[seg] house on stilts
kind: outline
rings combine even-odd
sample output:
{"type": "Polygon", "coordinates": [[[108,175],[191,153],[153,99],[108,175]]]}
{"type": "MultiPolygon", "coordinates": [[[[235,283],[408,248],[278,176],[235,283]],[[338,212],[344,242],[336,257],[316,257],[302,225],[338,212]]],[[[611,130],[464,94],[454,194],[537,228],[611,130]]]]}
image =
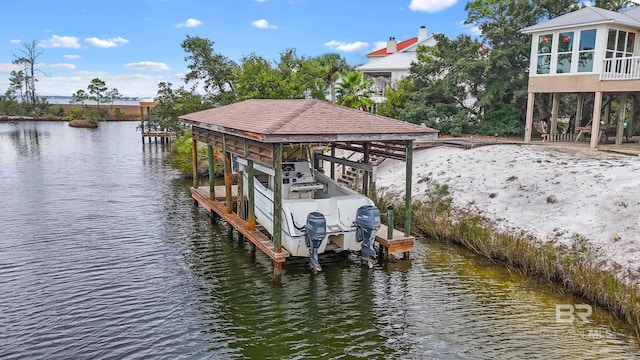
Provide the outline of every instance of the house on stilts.
{"type": "Polygon", "coordinates": [[[535,122],[541,120],[536,109],[540,101],[539,94],[546,94],[551,97],[551,115],[549,128],[542,133],[543,140],[576,142],[589,140],[591,148],[595,148],[615,134],[615,144],[638,142],[633,138],[638,128],[637,114],[640,91],[640,45],[638,38],[640,27],[640,7],[620,12],[616,12],[593,7],[584,8],[527,28],[520,31],[532,35],[525,134],[524,142],[531,142],[535,122]],[[575,101],[575,115],[571,119],[566,131],[562,133],[558,131],[560,96],[575,101]]]}

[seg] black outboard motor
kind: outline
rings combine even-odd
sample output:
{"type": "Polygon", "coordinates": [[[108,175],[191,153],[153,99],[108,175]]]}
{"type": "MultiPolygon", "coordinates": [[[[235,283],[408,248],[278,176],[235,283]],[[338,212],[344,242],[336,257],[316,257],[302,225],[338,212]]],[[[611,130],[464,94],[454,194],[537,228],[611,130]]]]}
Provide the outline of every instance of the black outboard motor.
{"type": "Polygon", "coordinates": [[[361,257],[362,263],[367,263],[370,268],[375,264],[375,258],[376,254],[374,249],[374,245],[376,233],[380,227],[381,223],[379,210],[374,205],[361,206],[357,211],[356,222],[355,221],[356,229],[356,241],[362,242],[361,249],[361,257]]]}
{"type": "Polygon", "coordinates": [[[318,260],[318,250],[326,235],[326,220],[323,214],[318,212],[312,212],[308,214],[307,218],[305,234],[305,243],[309,250],[310,260],[309,264],[313,272],[316,273],[322,270],[318,260]]]}

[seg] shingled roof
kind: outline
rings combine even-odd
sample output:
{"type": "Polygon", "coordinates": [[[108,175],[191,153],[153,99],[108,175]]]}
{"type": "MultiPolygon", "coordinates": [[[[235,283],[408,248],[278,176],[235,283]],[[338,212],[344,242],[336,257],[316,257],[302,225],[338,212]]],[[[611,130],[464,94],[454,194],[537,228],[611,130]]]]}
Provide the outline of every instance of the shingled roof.
{"type": "Polygon", "coordinates": [[[376,141],[435,139],[437,135],[437,130],[373,114],[315,99],[285,100],[261,99],[252,99],[241,102],[188,114],[181,116],[180,119],[197,127],[254,139],[269,143],[286,142],[376,141]]]}
{"type": "Polygon", "coordinates": [[[579,26],[606,24],[623,25],[636,27],[640,27],[640,22],[636,19],[637,13],[633,10],[625,13],[621,13],[595,7],[586,7],[579,10],[571,12],[544,22],[522,29],[521,33],[531,33],[554,30],[579,26]]]}

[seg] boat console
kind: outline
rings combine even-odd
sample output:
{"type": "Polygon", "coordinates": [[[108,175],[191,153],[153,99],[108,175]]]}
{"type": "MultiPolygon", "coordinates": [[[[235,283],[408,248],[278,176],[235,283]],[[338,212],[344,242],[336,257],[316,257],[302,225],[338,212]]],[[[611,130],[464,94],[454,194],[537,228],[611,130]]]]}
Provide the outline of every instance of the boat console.
{"type": "Polygon", "coordinates": [[[283,162],[282,166],[283,188],[283,194],[286,194],[286,199],[313,199],[313,192],[317,190],[325,190],[326,185],[317,181],[314,177],[308,161],[304,160],[305,161],[295,161],[283,162]]]}

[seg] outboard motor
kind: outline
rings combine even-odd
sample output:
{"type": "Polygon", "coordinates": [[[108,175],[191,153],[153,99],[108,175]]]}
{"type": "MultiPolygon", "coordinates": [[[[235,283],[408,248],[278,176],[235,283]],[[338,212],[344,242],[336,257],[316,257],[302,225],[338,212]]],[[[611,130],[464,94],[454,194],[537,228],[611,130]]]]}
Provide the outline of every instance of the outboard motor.
{"type": "Polygon", "coordinates": [[[318,212],[310,212],[307,217],[305,235],[305,243],[309,251],[310,260],[309,264],[313,272],[316,273],[322,270],[318,260],[318,250],[326,235],[326,220],[323,214],[318,212]]]}
{"type": "Polygon", "coordinates": [[[374,249],[374,245],[376,233],[380,227],[381,223],[379,210],[374,206],[368,205],[366,206],[362,206],[357,210],[356,223],[355,221],[356,229],[356,241],[362,242],[361,249],[361,257],[362,263],[367,263],[370,268],[375,264],[375,258],[376,254],[374,249]]]}

